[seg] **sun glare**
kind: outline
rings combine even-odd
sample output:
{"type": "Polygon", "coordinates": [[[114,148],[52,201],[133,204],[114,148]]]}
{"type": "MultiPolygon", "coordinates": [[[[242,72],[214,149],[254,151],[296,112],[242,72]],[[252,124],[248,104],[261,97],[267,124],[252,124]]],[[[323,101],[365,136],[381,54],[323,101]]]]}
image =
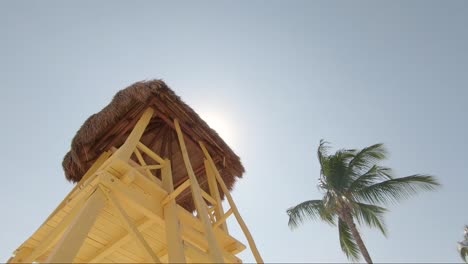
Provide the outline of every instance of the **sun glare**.
{"type": "Polygon", "coordinates": [[[201,118],[213,129],[217,132],[224,141],[232,148],[235,144],[235,133],[234,128],[230,120],[228,115],[215,111],[201,111],[200,114],[201,118]]]}

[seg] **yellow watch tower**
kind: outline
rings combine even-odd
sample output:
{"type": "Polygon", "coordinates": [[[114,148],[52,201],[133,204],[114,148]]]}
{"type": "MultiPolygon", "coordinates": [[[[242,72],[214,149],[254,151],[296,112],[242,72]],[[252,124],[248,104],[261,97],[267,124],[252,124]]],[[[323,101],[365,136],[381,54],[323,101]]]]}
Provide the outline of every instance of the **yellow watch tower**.
{"type": "Polygon", "coordinates": [[[229,234],[226,219],[233,215],[238,222],[258,263],[263,262],[254,241],[229,192],[237,178],[243,177],[244,169],[239,158],[211,128],[161,80],[136,83],[116,94],[112,102],[100,112],[90,117],[83,125],[73,139],[70,152],[64,157],[63,166],[67,179],[77,184],[74,188],[35,233],[16,250],[9,263],[69,263],[73,262],[88,263],[138,263],[142,262],[161,263],[242,263],[236,255],[247,247],[229,234]],[[230,209],[225,210],[222,205],[224,197],[228,202],[230,209]]]}

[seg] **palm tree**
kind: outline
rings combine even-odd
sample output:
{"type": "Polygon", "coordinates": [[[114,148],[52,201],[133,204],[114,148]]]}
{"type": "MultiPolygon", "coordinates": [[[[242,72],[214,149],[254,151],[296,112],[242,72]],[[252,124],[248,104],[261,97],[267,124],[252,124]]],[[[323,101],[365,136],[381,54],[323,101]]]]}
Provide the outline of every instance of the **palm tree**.
{"type": "Polygon", "coordinates": [[[464,236],[465,240],[458,243],[458,247],[459,251],[461,257],[465,263],[468,263],[468,225],[465,225],[464,232],[464,236]]]}
{"type": "Polygon", "coordinates": [[[360,252],[368,263],[373,263],[371,258],[356,226],[355,221],[359,224],[365,224],[372,228],[378,228],[385,237],[387,232],[383,220],[383,216],[387,209],[382,206],[390,202],[395,202],[413,195],[420,190],[434,190],[439,184],[433,176],[417,174],[401,178],[393,177],[390,168],[380,166],[376,163],[385,159],[387,155],[383,144],[376,144],[365,148],[361,150],[349,149],[338,150],[335,154],[327,155],[328,143],[321,139],[317,152],[321,169],[318,187],[325,193],[321,200],[311,200],[303,202],[286,210],[289,217],[288,225],[291,229],[295,229],[307,219],[319,219],[334,226],[338,223],[340,245],[342,250],[350,260],[355,261],[359,260],[360,252]]]}

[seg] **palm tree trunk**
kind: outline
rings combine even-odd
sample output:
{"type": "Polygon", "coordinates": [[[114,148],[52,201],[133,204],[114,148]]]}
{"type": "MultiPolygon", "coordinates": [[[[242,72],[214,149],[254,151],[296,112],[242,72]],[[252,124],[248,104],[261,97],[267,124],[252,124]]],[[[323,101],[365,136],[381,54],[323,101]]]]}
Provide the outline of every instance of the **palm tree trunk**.
{"type": "Polygon", "coordinates": [[[350,229],[353,236],[360,250],[360,251],[367,263],[373,263],[373,262],[362,239],[357,229],[350,211],[345,209],[340,215],[340,218],[347,224],[350,229]]]}

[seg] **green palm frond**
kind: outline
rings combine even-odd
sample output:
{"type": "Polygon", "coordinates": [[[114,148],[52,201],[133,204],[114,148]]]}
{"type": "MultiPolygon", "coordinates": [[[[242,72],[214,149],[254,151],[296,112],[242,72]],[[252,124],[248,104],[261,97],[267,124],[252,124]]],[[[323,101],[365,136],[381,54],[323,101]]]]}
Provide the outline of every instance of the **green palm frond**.
{"type": "Polygon", "coordinates": [[[344,192],[346,188],[350,183],[351,177],[346,177],[347,167],[348,169],[346,158],[346,154],[337,152],[335,155],[329,156],[325,163],[326,167],[323,170],[324,177],[327,183],[328,189],[332,189],[338,192],[344,192]]]}
{"type": "Polygon", "coordinates": [[[364,223],[370,227],[375,227],[379,229],[385,237],[387,234],[387,232],[383,218],[384,213],[386,213],[387,209],[379,206],[366,204],[362,203],[354,203],[353,210],[353,214],[356,218],[359,224],[364,223]]]}
{"type": "Polygon", "coordinates": [[[342,250],[349,259],[353,261],[358,261],[360,256],[360,251],[357,245],[349,227],[345,222],[340,219],[339,219],[338,223],[339,235],[340,245],[342,250]]]}
{"type": "Polygon", "coordinates": [[[289,221],[288,224],[291,229],[295,229],[301,224],[303,224],[305,220],[309,219],[313,220],[320,219],[330,224],[331,225],[335,225],[335,214],[333,211],[327,210],[322,200],[309,200],[288,209],[287,213],[289,217],[289,221]]]}
{"type": "Polygon", "coordinates": [[[323,168],[324,163],[324,159],[328,156],[327,151],[329,149],[328,142],[322,139],[321,138],[318,149],[317,150],[317,154],[319,162],[322,168],[323,168]]]}
{"type": "Polygon", "coordinates": [[[371,146],[364,148],[356,154],[354,158],[349,162],[349,170],[355,172],[355,174],[359,174],[359,171],[367,169],[373,166],[377,161],[384,160],[387,156],[387,152],[382,143],[378,143],[380,144],[375,144],[371,146]]]}
{"type": "Polygon", "coordinates": [[[390,168],[373,165],[370,169],[353,181],[348,189],[348,192],[352,192],[363,189],[363,188],[368,187],[382,181],[393,179],[391,175],[391,170],[390,168]]]}
{"type": "Polygon", "coordinates": [[[459,250],[461,258],[462,258],[465,263],[468,263],[468,248],[464,247],[466,248],[462,248],[459,250]]]}
{"type": "Polygon", "coordinates": [[[380,203],[385,204],[389,202],[396,202],[414,195],[421,190],[433,190],[440,185],[433,176],[418,174],[400,178],[395,178],[378,183],[361,189],[352,193],[355,199],[372,203],[380,203]]]}

